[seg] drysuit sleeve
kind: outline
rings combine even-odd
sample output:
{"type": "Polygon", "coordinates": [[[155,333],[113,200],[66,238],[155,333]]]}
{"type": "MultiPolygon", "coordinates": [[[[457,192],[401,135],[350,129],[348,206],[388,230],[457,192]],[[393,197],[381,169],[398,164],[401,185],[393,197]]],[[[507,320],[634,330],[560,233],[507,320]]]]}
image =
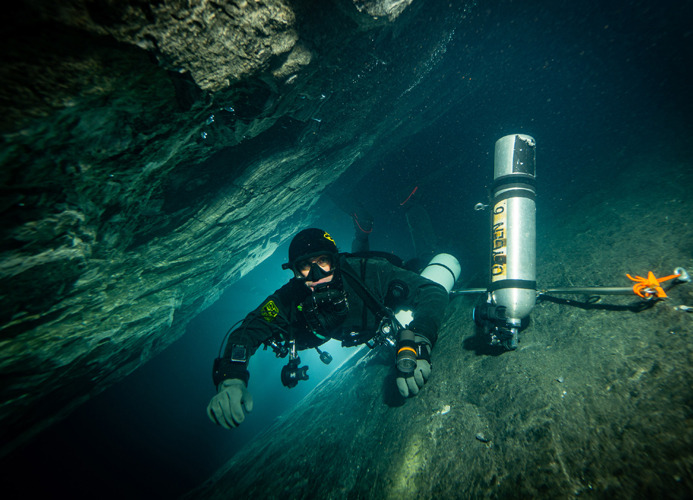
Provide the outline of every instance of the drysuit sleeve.
{"type": "Polygon", "coordinates": [[[448,302],[448,294],[444,287],[415,273],[393,265],[386,261],[373,259],[368,261],[366,265],[372,267],[372,272],[366,272],[366,276],[372,275],[369,285],[374,289],[378,290],[382,299],[387,306],[393,309],[411,309],[413,319],[407,328],[417,334],[426,337],[434,347],[438,337],[438,333],[448,302]]]}
{"type": "Polygon", "coordinates": [[[308,293],[308,288],[292,279],[288,284],[284,286],[265,299],[261,305],[247,315],[240,326],[229,334],[224,354],[219,362],[222,373],[217,373],[219,369],[215,368],[215,381],[233,378],[237,378],[248,382],[249,374],[247,368],[250,358],[263,342],[273,337],[277,337],[291,328],[291,319],[292,309],[303,299],[302,295],[308,293]],[[245,346],[248,354],[245,363],[230,362],[233,346],[245,346]]]}

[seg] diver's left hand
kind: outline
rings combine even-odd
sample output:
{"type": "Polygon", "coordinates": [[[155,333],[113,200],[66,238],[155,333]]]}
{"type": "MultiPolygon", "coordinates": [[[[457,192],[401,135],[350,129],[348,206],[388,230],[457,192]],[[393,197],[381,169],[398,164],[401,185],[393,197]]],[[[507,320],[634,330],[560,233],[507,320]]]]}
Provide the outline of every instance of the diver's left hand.
{"type": "Polygon", "coordinates": [[[427,340],[422,337],[417,336],[415,341],[421,346],[421,348],[428,356],[417,358],[417,365],[412,374],[405,374],[399,371],[396,380],[397,387],[400,393],[404,398],[417,395],[427,381],[430,376],[431,371],[430,354],[430,345],[427,340]]]}

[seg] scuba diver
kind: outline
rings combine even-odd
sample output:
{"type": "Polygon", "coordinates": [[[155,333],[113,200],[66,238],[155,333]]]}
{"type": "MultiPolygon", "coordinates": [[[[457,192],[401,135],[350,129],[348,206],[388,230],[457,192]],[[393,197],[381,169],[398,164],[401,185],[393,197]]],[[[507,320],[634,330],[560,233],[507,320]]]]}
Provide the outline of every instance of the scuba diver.
{"type": "MultiPolygon", "coordinates": [[[[214,361],[214,383],[218,391],[207,407],[208,416],[214,422],[227,429],[235,428],[245,420],[245,412],[252,411],[253,399],[248,389],[249,373],[247,368],[250,358],[261,345],[271,348],[279,358],[289,355],[290,359],[282,371],[282,383],[292,388],[301,380],[307,380],[306,367],[301,367],[297,351],[316,347],[324,362],[328,354],[319,350],[320,346],[331,339],[339,339],[347,347],[366,343],[371,348],[381,344],[397,345],[397,387],[403,398],[417,395],[431,375],[431,354],[448,300],[448,293],[443,286],[395,264],[376,252],[340,253],[332,236],[321,229],[309,228],[299,232],[290,243],[288,262],[281,267],[292,271],[294,276],[289,282],[271,295],[242,321],[241,325],[230,333],[223,355],[214,361]],[[403,329],[395,319],[392,311],[404,307],[411,310],[413,320],[403,329]]],[[[367,235],[372,225],[352,214],[361,250],[367,250],[367,235]]]]}

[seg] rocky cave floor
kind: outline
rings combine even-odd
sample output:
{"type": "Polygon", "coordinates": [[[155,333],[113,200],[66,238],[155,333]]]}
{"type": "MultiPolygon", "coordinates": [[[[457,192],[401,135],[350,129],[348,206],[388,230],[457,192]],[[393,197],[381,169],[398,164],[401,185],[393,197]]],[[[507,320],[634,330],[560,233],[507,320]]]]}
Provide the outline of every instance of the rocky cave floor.
{"type": "MultiPolygon", "coordinates": [[[[691,382],[693,353],[693,315],[675,308],[693,304],[693,283],[672,287],[668,298],[641,312],[590,310],[543,301],[535,307],[529,327],[521,333],[520,347],[514,352],[495,353],[483,342],[470,316],[476,299],[470,296],[453,298],[433,357],[434,373],[422,394],[404,403],[392,394],[393,381],[389,361],[372,352],[326,381],[264,435],[220,470],[216,477],[189,495],[196,498],[223,498],[229,493],[276,498],[527,498],[543,497],[560,498],[688,498],[693,490],[693,422],[691,382]]],[[[539,288],[571,286],[631,286],[625,274],[666,276],[679,266],[693,270],[690,184],[693,170],[689,164],[643,159],[613,178],[613,183],[597,185],[573,209],[552,213],[544,206],[538,238],[539,288]]],[[[601,304],[631,304],[641,300],[634,296],[603,296],[601,304]]]]}

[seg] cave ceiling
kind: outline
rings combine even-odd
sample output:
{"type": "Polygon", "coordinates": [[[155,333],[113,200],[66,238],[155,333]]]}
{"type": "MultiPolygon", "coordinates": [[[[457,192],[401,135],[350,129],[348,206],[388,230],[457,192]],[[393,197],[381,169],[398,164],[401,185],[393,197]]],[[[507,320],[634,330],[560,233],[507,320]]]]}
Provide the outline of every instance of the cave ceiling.
{"type": "MultiPolygon", "coordinates": [[[[1,184],[0,315],[1,426],[4,454],[70,412],[78,405],[125,376],[182,336],[188,322],[218,298],[223,290],[271,254],[284,241],[311,221],[311,210],[325,190],[347,172],[361,176],[370,169],[369,156],[384,155],[389,144],[400,143],[444,111],[454,92],[434,77],[441,54],[474,3],[338,0],[331,2],[268,0],[230,2],[56,1],[23,2],[3,18],[0,75],[1,184]]],[[[456,89],[454,98],[461,99],[474,83],[456,89]]]]}

